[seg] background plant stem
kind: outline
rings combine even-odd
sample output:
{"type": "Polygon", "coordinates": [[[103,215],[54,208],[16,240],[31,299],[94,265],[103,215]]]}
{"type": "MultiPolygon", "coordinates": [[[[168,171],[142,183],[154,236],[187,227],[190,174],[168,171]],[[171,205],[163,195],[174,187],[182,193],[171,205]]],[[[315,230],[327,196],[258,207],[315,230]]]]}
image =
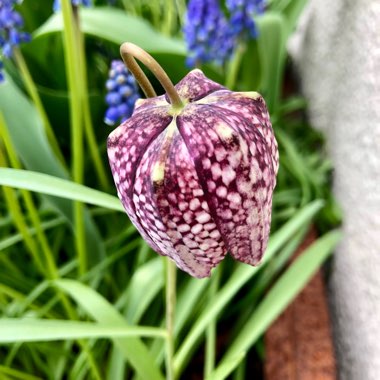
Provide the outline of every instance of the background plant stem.
{"type": "MultiPolygon", "coordinates": [[[[206,342],[205,355],[204,378],[206,378],[213,371],[215,363],[216,357],[216,342],[217,330],[216,317],[210,323],[206,331],[206,342]]],[[[213,302],[218,289],[221,270],[220,266],[215,269],[212,276],[210,280],[210,285],[208,295],[208,302],[213,302]]]]}
{"type": "Polygon", "coordinates": [[[100,156],[94,131],[89,100],[88,85],[86,63],[85,48],[83,32],[81,32],[79,14],[75,13],[73,19],[76,27],[74,29],[76,34],[76,38],[78,42],[78,50],[81,74],[81,81],[78,83],[81,88],[82,97],[83,113],[84,130],[89,150],[101,188],[104,190],[109,188],[109,183],[103,163],[100,156]]]}
{"type": "MultiPolygon", "coordinates": [[[[64,26],[63,33],[66,69],[68,81],[68,86],[70,94],[70,110],[71,132],[72,164],[72,175],[75,182],[79,183],[83,183],[83,114],[81,105],[83,104],[83,96],[81,84],[81,72],[80,68],[81,64],[79,42],[76,37],[78,33],[76,30],[71,3],[69,0],[62,0],[61,3],[64,26]]],[[[79,202],[74,202],[74,215],[76,236],[75,240],[79,266],[79,273],[82,274],[86,271],[87,264],[85,234],[83,215],[83,204],[79,202]]]]}
{"type": "Polygon", "coordinates": [[[234,90],[235,88],[239,72],[240,67],[246,48],[245,44],[240,43],[237,47],[235,51],[234,55],[232,59],[229,63],[228,65],[228,69],[226,75],[226,80],[225,84],[228,89],[234,90]]]}
{"type": "Polygon", "coordinates": [[[167,258],[162,258],[165,260],[166,276],[166,328],[167,332],[166,345],[166,376],[167,380],[174,380],[174,374],[173,361],[175,349],[174,344],[174,320],[176,297],[176,265],[171,260],[167,258]]]}

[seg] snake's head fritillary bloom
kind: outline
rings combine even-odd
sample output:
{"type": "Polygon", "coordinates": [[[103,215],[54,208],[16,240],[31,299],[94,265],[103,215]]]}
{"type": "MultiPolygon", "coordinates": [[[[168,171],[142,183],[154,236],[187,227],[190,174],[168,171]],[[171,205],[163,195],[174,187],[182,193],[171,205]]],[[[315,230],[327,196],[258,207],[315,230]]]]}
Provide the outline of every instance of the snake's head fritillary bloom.
{"type": "Polygon", "coordinates": [[[253,265],[258,265],[266,248],[270,230],[272,197],[278,169],[278,151],[265,102],[259,94],[254,92],[240,93],[231,91],[205,77],[199,69],[192,71],[175,86],[184,104],[181,110],[174,111],[166,96],[138,100],[132,116],[112,132],[108,139],[108,155],[119,197],[129,217],[144,238],[155,251],[174,260],[178,267],[195,277],[201,278],[209,276],[211,271],[224,257],[228,251],[236,260],[253,265]]]}

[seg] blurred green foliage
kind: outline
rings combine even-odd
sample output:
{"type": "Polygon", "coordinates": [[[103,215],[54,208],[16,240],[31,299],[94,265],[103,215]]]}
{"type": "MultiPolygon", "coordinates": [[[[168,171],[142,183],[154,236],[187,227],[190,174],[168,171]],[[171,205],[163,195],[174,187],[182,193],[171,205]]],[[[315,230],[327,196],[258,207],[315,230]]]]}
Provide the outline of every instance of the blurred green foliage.
{"type": "MultiPolygon", "coordinates": [[[[328,232],[340,223],[340,212],[330,191],[332,167],[325,151],[323,136],[309,127],[306,117],[306,103],[292,86],[286,43],[307,0],[271,0],[265,14],[257,18],[259,37],[240,47],[237,54],[226,67],[202,66],[209,77],[238,91],[258,90],[267,101],[280,151],[280,169],[273,202],[272,235],[263,263],[255,269],[226,259],[214,272],[211,279],[198,280],[178,272],[174,325],[172,333],[165,328],[165,309],[169,306],[163,293],[167,282],[163,260],[148,248],[124,214],[117,199],[107,163],[105,142],[110,130],[103,122],[105,90],[104,86],[110,61],[118,57],[119,45],[125,41],[134,42],[152,54],[176,83],[188,72],[185,66],[186,49],[180,31],[187,3],[183,0],[122,1],[112,8],[99,0],[93,8],[80,10],[78,19],[74,16],[68,1],[62,0],[63,13],[52,14],[49,1],[26,1],[18,7],[25,20],[27,30],[33,32],[33,39],[6,62],[6,82],[0,86],[0,185],[4,185],[0,197],[0,379],[112,379],[143,378],[149,380],[171,378],[170,370],[164,364],[168,339],[174,339],[174,352],[169,361],[176,379],[191,371],[189,364],[204,347],[205,379],[249,379],[247,363],[252,349],[266,329],[301,289],[334,248],[339,239],[339,232],[328,232]],[[317,226],[322,236],[288,268],[288,261],[312,225],[317,226]]],[[[153,77],[147,72],[158,93],[162,92],[153,77]]]]}

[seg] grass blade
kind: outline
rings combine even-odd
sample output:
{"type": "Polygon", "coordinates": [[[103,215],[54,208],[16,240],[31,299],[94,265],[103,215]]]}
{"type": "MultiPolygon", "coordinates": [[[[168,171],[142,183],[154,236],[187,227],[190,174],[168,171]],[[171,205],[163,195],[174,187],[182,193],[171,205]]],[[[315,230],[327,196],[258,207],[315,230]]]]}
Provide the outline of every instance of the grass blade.
{"type": "Polygon", "coordinates": [[[8,186],[32,191],[82,202],[119,211],[124,211],[124,210],[118,198],[103,192],[73,182],[49,175],[31,171],[6,168],[0,168],[0,185],[8,186]]]}
{"type": "Polygon", "coordinates": [[[241,352],[240,354],[234,357],[227,360],[221,365],[218,366],[210,375],[206,377],[206,380],[224,380],[241,362],[244,358],[245,356],[245,352],[241,352]]]}
{"type": "Polygon", "coordinates": [[[301,228],[311,220],[316,213],[320,210],[323,205],[322,201],[318,200],[311,203],[303,208],[279,230],[271,237],[268,247],[263,259],[261,266],[253,268],[245,265],[240,265],[224,286],[218,293],[215,298],[214,302],[204,309],[202,313],[193,324],[192,328],[177,352],[175,359],[175,370],[178,375],[183,369],[195,344],[204,332],[210,322],[218,316],[226,305],[232,300],[235,295],[241,288],[245,284],[254,276],[275,253],[284,244],[301,228]]]}
{"type": "Polygon", "coordinates": [[[157,328],[141,326],[116,326],[112,324],[59,320],[22,318],[21,319],[4,318],[0,320],[0,343],[30,342],[64,340],[74,339],[103,338],[142,337],[158,337],[165,338],[166,330],[157,328]]]}
{"type": "MultiPolygon", "coordinates": [[[[220,362],[215,372],[222,366],[238,355],[248,350],[303,288],[324,261],[332,252],[341,238],[341,231],[333,231],[326,234],[311,245],[290,267],[279,279],[268,293],[261,303],[230,346],[227,352],[220,362]]],[[[235,367],[230,367],[231,373],[235,367]]]]}
{"type": "MultiPolygon", "coordinates": [[[[112,325],[116,327],[123,327],[128,328],[126,321],[116,308],[94,290],[76,281],[67,279],[54,281],[57,286],[67,293],[93,318],[98,322],[112,325]]],[[[117,338],[113,338],[114,344],[123,352],[125,356],[136,370],[140,377],[147,380],[154,380],[156,379],[163,380],[163,377],[156,365],[147,348],[143,342],[138,338],[132,337],[127,339],[117,338]]]]}
{"type": "MultiPolygon", "coordinates": [[[[97,8],[80,9],[81,26],[82,30],[85,34],[96,36],[95,37],[104,39],[119,45],[126,41],[132,42],[138,45],[145,50],[152,54],[157,53],[169,53],[181,55],[186,55],[185,46],[181,40],[167,37],[159,33],[151,27],[148,22],[140,18],[128,14],[118,9],[107,7],[95,7],[97,8]],[[128,24],[128,28],[124,27],[128,24]]],[[[61,32],[63,28],[62,18],[60,14],[54,14],[35,32],[34,37],[40,37],[53,33],[61,32]]]]}
{"type": "MultiPolygon", "coordinates": [[[[8,75],[6,80],[0,87],[0,106],[14,147],[23,164],[27,169],[45,173],[57,177],[68,179],[68,174],[52,151],[44,131],[41,119],[33,106],[8,75]]],[[[89,252],[92,252],[91,259],[91,266],[101,258],[105,256],[105,252],[103,242],[99,232],[88,210],[85,210],[84,217],[87,247],[89,252]]],[[[74,220],[72,207],[72,203],[66,199],[44,196],[52,206],[70,221],[73,226],[74,220]]]]}

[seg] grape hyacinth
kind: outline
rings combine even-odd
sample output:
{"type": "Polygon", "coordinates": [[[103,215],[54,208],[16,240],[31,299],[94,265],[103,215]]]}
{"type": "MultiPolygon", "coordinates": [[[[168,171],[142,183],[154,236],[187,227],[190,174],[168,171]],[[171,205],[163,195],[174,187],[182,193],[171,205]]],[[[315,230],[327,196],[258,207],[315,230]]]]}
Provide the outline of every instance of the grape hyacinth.
{"type": "Polygon", "coordinates": [[[257,92],[233,92],[205,77],[200,70],[194,69],[174,87],[181,104],[174,106],[168,99],[167,95],[138,100],[132,116],[109,135],[107,147],[109,160],[119,197],[130,219],[150,246],[161,255],[168,256],[181,269],[198,278],[210,276],[211,270],[224,258],[228,251],[236,260],[252,265],[258,265],[267,246],[271,220],[272,195],[276,182],[279,160],[277,145],[264,100],[257,92]]]}
{"type": "MultiPolygon", "coordinates": [[[[71,2],[73,6],[77,6],[82,5],[86,7],[88,7],[92,5],[92,1],[90,0],[72,0],[71,2]]],[[[60,0],[54,0],[53,6],[53,10],[54,12],[58,12],[59,11],[61,7],[61,3],[60,0]]]]}
{"type": "Polygon", "coordinates": [[[109,71],[109,78],[106,83],[106,87],[108,91],[105,101],[109,106],[105,114],[104,121],[106,124],[113,125],[117,122],[122,122],[131,116],[136,100],[140,97],[135,79],[129,72],[121,60],[115,60],[111,62],[111,67],[109,71]]]}
{"type": "Polygon", "coordinates": [[[236,39],[241,38],[245,39],[250,37],[255,39],[257,36],[257,30],[256,25],[253,19],[254,15],[263,13],[265,5],[265,0],[226,0],[226,6],[230,13],[229,24],[232,32],[236,39]]]}
{"type": "Polygon", "coordinates": [[[184,33],[189,55],[187,59],[187,66],[192,67],[202,63],[215,62],[218,64],[222,64],[228,59],[232,52],[233,48],[233,40],[229,31],[229,27],[226,19],[219,5],[218,0],[189,0],[184,29],[184,33]]]}
{"type": "Polygon", "coordinates": [[[20,31],[23,26],[23,20],[21,16],[18,12],[14,10],[14,5],[21,1],[11,0],[0,0],[0,70],[0,82],[4,80],[4,77],[2,73],[3,64],[2,57],[11,58],[13,52],[13,48],[19,45],[24,42],[29,42],[31,38],[30,34],[20,31]]]}

